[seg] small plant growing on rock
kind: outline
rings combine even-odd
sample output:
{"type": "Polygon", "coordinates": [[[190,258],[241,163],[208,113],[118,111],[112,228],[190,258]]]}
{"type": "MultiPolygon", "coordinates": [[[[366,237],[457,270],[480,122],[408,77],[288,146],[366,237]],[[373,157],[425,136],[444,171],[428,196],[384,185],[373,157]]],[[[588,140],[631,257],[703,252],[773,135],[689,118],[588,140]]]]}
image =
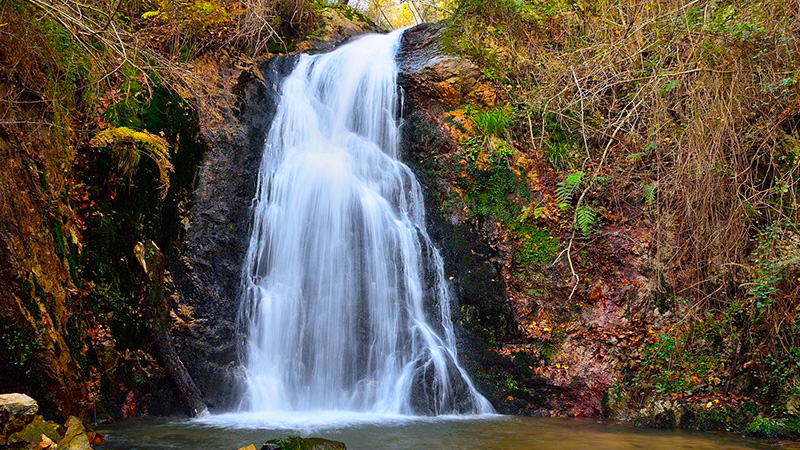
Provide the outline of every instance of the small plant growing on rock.
{"type": "Polygon", "coordinates": [[[499,137],[503,137],[507,129],[513,125],[516,109],[509,105],[499,108],[495,108],[477,112],[473,115],[471,119],[475,127],[481,135],[488,138],[492,136],[499,137]]]}

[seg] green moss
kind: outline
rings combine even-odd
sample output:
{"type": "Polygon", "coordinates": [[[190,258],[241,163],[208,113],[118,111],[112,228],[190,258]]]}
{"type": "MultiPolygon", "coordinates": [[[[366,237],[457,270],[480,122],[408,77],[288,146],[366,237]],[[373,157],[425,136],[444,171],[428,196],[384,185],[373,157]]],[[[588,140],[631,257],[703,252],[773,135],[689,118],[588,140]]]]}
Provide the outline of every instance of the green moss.
{"type": "Polygon", "coordinates": [[[77,287],[81,287],[82,284],[81,279],[80,268],[80,264],[78,259],[79,253],[78,245],[74,242],[68,238],[67,243],[68,251],[66,256],[68,267],[72,281],[77,287]]]}
{"type": "Polygon", "coordinates": [[[641,371],[637,373],[634,381],[647,381],[652,384],[656,395],[670,394],[711,393],[715,391],[727,361],[724,357],[708,354],[704,351],[694,351],[686,346],[696,343],[697,337],[690,341],[686,341],[693,338],[683,335],[677,338],[661,333],[656,342],[646,347],[642,351],[641,371]]]}
{"type": "Polygon", "coordinates": [[[66,256],[66,247],[61,222],[57,220],[52,220],[50,225],[50,229],[53,240],[54,248],[56,255],[63,261],[66,256]]]}
{"type": "Polygon", "coordinates": [[[551,235],[547,229],[540,229],[536,225],[528,223],[518,223],[512,228],[519,240],[519,245],[515,247],[514,262],[520,270],[535,269],[541,269],[553,260],[560,247],[559,240],[551,235]]]}
{"type": "Polygon", "coordinates": [[[715,430],[720,431],[739,432],[745,429],[751,422],[758,412],[757,406],[751,402],[746,402],[740,405],[732,406],[714,407],[709,409],[705,408],[693,408],[687,409],[682,420],[681,427],[688,429],[702,431],[711,431],[715,430]]]}
{"type": "Polygon", "coordinates": [[[549,365],[553,358],[557,350],[554,344],[550,343],[546,343],[539,348],[540,357],[544,362],[545,365],[549,365]]]}
{"type": "Polygon", "coordinates": [[[20,298],[25,308],[37,322],[41,321],[42,319],[41,309],[39,303],[45,294],[43,287],[39,283],[36,275],[32,274],[25,281],[20,292],[20,298]]]}
{"type": "Polygon", "coordinates": [[[358,21],[365,25],[372,27],[375,27],[375,23],[360,11],[346,4],[336,3],[329,3],[323,0],[314,0],[310,2],[312,8],[318,12],[322,12],[328,10],[336,11],[344,17],[352,21],[358,21]]]}
{"type": "Polygon", "coordinates": [[[747,427],[744,431],[745,436],[757,437],[771,439],[777,439],[781,434],[781,429],[783,428],[783,424],[779,420],[759,416],[754,419],[747,427]]]}
{"type": "Polygon", "coordinates": [[[89,348],[93,347],[85,330],[85,325],[81,317],[76,314],[72,314],[68,319],[65,327],[66,331],[64,338],[67,345],[67,349],[71,358],[76,364],[77,371],[85,374],[88,370],[87,360],[84,354],[83,349],[85,345],[89,348]]]}
{"type": "MultiPolygon", "coordinates": [[[[85,110],[87,106],[93,105],[97,98],[97,93],[94,81],[99,75],[99,69],[92,59],[90,54],[82,47],[64,27],[48,16],[42,14],[26,2],[12,2],[15,8],[29,17],[37,17],[29,23],[47,41],[44,45],[37,39],[30,40],[32,56],[38,58],[42,58],[42,66],[48,83],[41,87],[52,98],[58,100],[51,103],[54,124],[61,127],[71,127],[70,117],[85,110]]],[[[66,136],[57,132],[54,136],[63,140],[66,146],[66,136]]]]}
{"type": "MultiPolygon", "coordinates": [[[[470,217],[478,221],[491,220],[507,223],[514,221],[522,212],[522,205],[530,198],[530,190],[524,179],[510,168],[506,157],[499,155],[490,155],[487,160],[481,161],[479,154],[466,159],[466,177],[460,177],[459,183],[466,193],[466,201],[470,217]]],[[[480,145],[472,141],[467,144],[469,152],[474,152],[474,145],[480,145]]]]}
{"type": "Polygon", "coordinates": [[[142,111],[146,110],[150,102],[150,98],[147,91],[142,84],[140,80],[141,74],[132,65],[126,64],[120,69],[123,79],[121,85],[120,90],[123,95],[122,99],[108,108],[105,113],[105,118],[112,124],[119,127],[129,127],[135,129],[143,129],[145,125],[141,117],[142,111]]]}
{"type": "Polygon", "coordinates": [[[794,417],[782,418],[776,418],[759,416],[754,418],[750,424],[744,429],[743,433],[747,436],[770,439],[791,439],[795,440],[800,439],[800,419],[794,417]]]}

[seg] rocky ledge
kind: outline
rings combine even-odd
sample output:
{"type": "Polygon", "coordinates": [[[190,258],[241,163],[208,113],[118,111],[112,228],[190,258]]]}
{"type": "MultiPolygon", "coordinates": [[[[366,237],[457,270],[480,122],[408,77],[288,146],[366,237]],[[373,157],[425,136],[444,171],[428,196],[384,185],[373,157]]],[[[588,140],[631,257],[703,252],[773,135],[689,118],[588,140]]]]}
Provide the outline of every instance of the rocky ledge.
{"type": "Polygon", "coordinates": [[[60,424],[46,420],[41,416],[36,414],[38,410],[38,405],[36,401],[27,395],[15,393],[0,395],[0,448],[34,450],[91,450],[94,445],[104,444],[104,437],[95,432],[76,417],[70,416],[64,424],[60,424]]]}

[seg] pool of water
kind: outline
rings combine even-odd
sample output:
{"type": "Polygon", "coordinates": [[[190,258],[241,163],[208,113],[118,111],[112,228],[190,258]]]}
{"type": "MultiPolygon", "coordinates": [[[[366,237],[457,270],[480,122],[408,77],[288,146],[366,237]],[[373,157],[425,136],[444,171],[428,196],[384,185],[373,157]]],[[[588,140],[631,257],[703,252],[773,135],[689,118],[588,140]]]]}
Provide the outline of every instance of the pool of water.
{"type": "Polygon", "coordinates": [[[695,449],[721,450],[750,449],[800,449],[798,443],[784,442],[773,443],[719,432],[693,432],[682,430],[653,430],[636,428],[629,424],[607,423],[592,419],[531,418],[507,416],[457,417],[425,419],[398,416],[322,417],[293,418],[235,415],[209,416],[199,420],[139,419],[99,428],[107,437],[106,449],[129,450],[235,450],[251,443],[261,444],[268,439],[290,435],[317,436],[344,442],[352,450],[423,450],[436,449],[459,450],[608,450],[645,449],[650,450],[695,449]],[[279,424],[270,427],[267,423],[279,424]]]}

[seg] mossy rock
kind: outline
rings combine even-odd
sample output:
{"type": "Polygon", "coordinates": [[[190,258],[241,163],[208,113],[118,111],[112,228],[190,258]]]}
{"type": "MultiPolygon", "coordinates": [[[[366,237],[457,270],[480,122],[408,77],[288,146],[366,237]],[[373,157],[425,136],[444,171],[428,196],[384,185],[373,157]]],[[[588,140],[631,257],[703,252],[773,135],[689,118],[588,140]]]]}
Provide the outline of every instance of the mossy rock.
{"type": "Polygon", "coordinates": [[[91,450],[90,440],[86,429],[81,420],[74,416],[70,416],[65,425],[67,429],[62,439],[58,443],[58,449],[63,450],[91,450]]]}
{"type": "Polygon", "coordinates": [[[745,429],[744,434],[748,436],[769,439],[777,439],[780,435],[782,424],[778,421],[774,419],[759,416],[755,418],[749,426],[745,429]]]}
{"type": "Polygon", "coordinates": [[[634,426],[642,428],[669,429],[674,428],[680,423],[682,412],[678,406],[666,401],[657,401],[652,403],[649,407],[643,408],[634,419],[634,426]]]}
{"type": "Polygon", "coordinates": [[[42,416],[34,416],[33,421],[20,431],[13,434],[9,437],[7,443],[12,448],[33,446],[42,442],[44,436],[57,443],[61,438],[58,431],[58,425],[53,422],[44,420],[42,416]]]}
{"type": "Polygon", "coordinates": [[[274,439],[266,442],[261,448],[261,450],[275,450],[279,449],[284,450],[347,450],[346,445],[341,442],[314,437],[310,438],[303,438],[296,436],[290,436],[283,439],[274,439]]]}
{"type": "Polygon", "coordinates": [[[701,431],[713,431],[713,430],[734,432],[743,430],[750,424],[757,413],[757,408],[754,403],[749,402],[739,405],[707,409],[699,407],[695,408],[690,407],[686,408],[681,421],[681,427],[685,429],[701,431]]]}
{"type": "Polygon", "coordinates": [[[800,420],[793,418],[789,418],[781,419],[758,416],[750,423],[744,431],[745,436],[770,439],[777,439],[782,438],[796,440],[800,437],[800,420]]]}

